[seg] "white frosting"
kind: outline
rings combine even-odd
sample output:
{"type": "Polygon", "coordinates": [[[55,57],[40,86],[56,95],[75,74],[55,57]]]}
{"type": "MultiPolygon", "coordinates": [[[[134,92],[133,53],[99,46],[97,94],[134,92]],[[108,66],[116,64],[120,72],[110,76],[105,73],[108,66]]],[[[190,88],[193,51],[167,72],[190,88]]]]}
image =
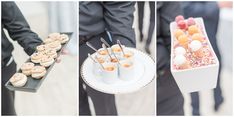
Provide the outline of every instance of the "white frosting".
{"type": "Polygon", "coordinates": [[[175,49],[175,55],[183,55],[187,52],[186,51],[183,47],[178,47],[176,48],[175,49]]]}
{"type": "Polygon", "coordinates": [[[200,49],[202,46],[201,42],[197,40],[193,40],[190,44],[189,47],[190,47],[192,51],[196,51],[200,49]]]}
{"type": "Polygon", "coordinates": [[[50,60],[52,61],[44,62],[40,62],[41,65],[47,67],[51,65],[52,63],[53,65],[54,59],[50,60]]]}
{"type": "Polygon", "coordinates": [[[178,66],[183,65],[186,61],[186,60],[185,56],[181,55],[177,55],[174,59],[174,64],[178,66]]]}

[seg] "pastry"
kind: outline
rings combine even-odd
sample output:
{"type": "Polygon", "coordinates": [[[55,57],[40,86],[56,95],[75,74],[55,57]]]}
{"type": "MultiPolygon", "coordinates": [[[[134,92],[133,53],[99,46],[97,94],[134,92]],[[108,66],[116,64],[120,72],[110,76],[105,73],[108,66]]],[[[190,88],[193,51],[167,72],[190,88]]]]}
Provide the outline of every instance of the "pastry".
{"type": "Polygon", "coordinates": [[[31,61],[35,63],[40,63],[41,59],[45,56],[44,54],[39,52],[40,53],[33,53],[31,56],[31,61]]]}
{"type": "Polygon", "coordinates": [[[198,27],[195,25],[191,25],[193,26],[189,26],[188,28],[188,32],[191,36],[192,35],[196,33],[199,33],[200,32],[198,27]]]}
{"type": "Polygon", "coordinates": [[[49,67],[52,63],[53,65],[54,59],[52,56],[46,56],[42,58],[40,62],[40,66],[41,65],[45,67],[49,67]]]}
{"type": "Polygon", "coordinates": [[[60,33],[51,33],[51,35],[50,33],[48,37],[54,40],[58,40],[60,37],[60,33]]]}
{"type": "Polygon", "coordinates": [[[25,85],[27,81],[27,79],[26,75],[25,75],[22,73],[16,73],[9,79],[11,80],[9,80],[11,84],[15,87],[21,87],[25,85]]]}
{"type": "Polygon", "coordinates": [[[48,44],[54,42],[55,40],[51,38],[47,38],[42,41],[46,44],[48,44]]]}
{"type": "Polygon", "coordinates": [[[187,22],[188,26],[195,25],[196,23],[194,19],[194,18],[191,17],[187,19],[187,22]]]}
{"type": "MultiPolygon", "coordinates": [[[[120,53],[122,51],[119,45],[117,44],[116,44],[111,47],[111,48],[114,53],[120,53]]],[[[122,45],[122,46],[124,50],[124,45],[122,45]]]]}
{"type": "Polygon", "coordinates": [[[199,57],[203,57],[204,55],[203,51],[202,50],[202,45],[200,41],[196,40],[195,40],[191,42],[189,46],[194,55],[194,56],[199,57]]]}
{"type": "Polygon", "coordinates": [[[34,63],[28,62],[27,62],[23,64],[20,69],[21,69],[22,73],[26,75],[27,76],[31,75],[31,71],[34,66],[34,63]]]}
{"type": "Polygon", "coordinates": [[[52,56],[50,57],[56,58],[57,57],[57,53],[56,50],[52,49],[47,49],[49,50],[46,50],[44,54],[47,56],[52,56]]]}
{"type": "Polygon", "coordinates": [[[175,49],[175,55],[185,55],[186,54],[186,50],[182,47],[178,47],[176,48],[175,49]]]}
{"type": "Polygon", "coordinates": [[[174,62],[177,67],[179,67],[179,69],[185,69],[190,68],[190,66],[189,62],[186,58],[185,56],[181,55],[177,55],[176,57],[175,55],[174,62]]]}
{"type": "Polygon", "coordinates": [[[61,34],[60,36],[60,40],[61,44],[62,44],[66,43],[69,39],[68,35],[64,34],[61,34]]]}
{"type": "Polygon", "coordinates": [[[47,49],[49,48],[45,45],[40,45],[36,47],[36,48],[38,52],[42,52],[46,50],[47,49]]]}
{"type": "Polygon", "coordinates": [[[46,71],[45,67],[41,66],[34,66],[32,70],[32,77],[36,79],[42,78],[46,73],[46,71]]]}
{"type": "Polygon", "coordinates": [[[54,49],[57,51],[61,49],[62,46],[61,45],[59,41],[54,41],[54,42],[47,44],[49,48],[54,49]]]}
{"type": "Polygon", "coordinates": [[[177,23],[182,20],[184,20],[184,17],[182,15],[178,15],[175,19],[175,20],[177,23]]]}
{"type": "Polygon", "coordinates": [[[187,49],[188,48],[188,44],[189,40],[188,42],[188,36],[184,34],[184,35],[179,36],[178,39],[179,44],[183,46],[183,47],[187,49]]]}
{"type": "Polygon", "coordinates": [[[184,31],[180,29],[176,29],[175,33],[174,31],[174,36],[175,36],[177,40],[178,38],[178,37],[184,34],[184,31]]]}
{"type": "Polygon", "coordinates": [[[199,33],[194,33],[196,34],[193,34],[191,38],[193,39],[191,40],[197,40],[202,42],[203,40],[204,42],[204,38],[203,35],[199,33]]]}
{"type": "Polygon", "coordinates": [[[179,28],[184,30],[188,28],[186,27],[188,27],[186,22],[184,20],[180,20],[177,24],[177,25],[179,28]]]}

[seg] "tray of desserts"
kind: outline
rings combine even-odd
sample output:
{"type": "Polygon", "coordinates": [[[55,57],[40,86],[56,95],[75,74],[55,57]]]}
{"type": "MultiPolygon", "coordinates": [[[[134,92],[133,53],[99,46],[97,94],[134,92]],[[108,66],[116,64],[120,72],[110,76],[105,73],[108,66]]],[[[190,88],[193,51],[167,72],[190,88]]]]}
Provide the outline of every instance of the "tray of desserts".
{"type": "Polygon", "coordinates": [[[150,56],[145,53],[134,48],[124,46],[119,43],[111,46],[106,47],[104,43],[102,46],[103,48],[98,49],[98,50],[94,48],[96,52],[91,55],[89,54],[87,58],[83,63],[81,69],[81,75],[83,79],[84,82],[91,87],[99,91],[110,94],[117,94],[128,93],[133,92],[139,90],[147,85],[153,80],[155,76],[156,68],[154,60],[150,56]]]}
{"type": "Polygon", "coordinates": [[[54,65],[57,58],[61,53],[62,49],[66,46],[71,37],[72,33],[52,33],[45,39],[44,39],[42,44],[36,47],[36,50],[25,63],[22,64],[20,68],[9,80],[5,85],[9,90],[16,91],[34,92],[38,92],[37,91],[50,71],[54,65]]]}
{"type": "Polygon", "coordinates": [[[204,90],[215,88],[217,83],[218,74],[219,66],[219,62],[215,53],[211,45],[205,29],[204,23],[202,18],[192,18],[184,19],[184,17],[180,15],[175,18],[175,21],[170,24],[171,38],[171,71],[177,84],[179,88],[182,92],[187,93],[204,90]]]}

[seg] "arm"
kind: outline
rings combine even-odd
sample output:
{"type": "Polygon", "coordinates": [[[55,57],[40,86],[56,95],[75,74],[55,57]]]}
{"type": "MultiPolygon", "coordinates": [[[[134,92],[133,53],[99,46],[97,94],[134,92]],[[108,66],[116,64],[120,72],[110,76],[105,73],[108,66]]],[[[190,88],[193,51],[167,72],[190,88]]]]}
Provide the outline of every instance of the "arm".
{"type": "Polygon", "coordinates": [[[25,52],[29,55],[30,55],[35,51],[35,47],[43,42],[40,39],[37,34],[32,31],[29,26],[23,15],[20,11],[19,9],[14,2],[2,2],[2,25],[8,32],[10,36],[13,40],[18,42],[24,49],[25,52]]]}
{"type": "Polygon", "coordinates": [[[117,39],[118,40],[122,41],[120,42],[128,46],[135,47],[135,33],[132,27],[133,23],[133,19],[134,5],[136,3],[132,2],[103,2],[104,10],[104,19],[107,25],[107,30],[111,32],[113,39],[113,43],[116,43],[117,39]]]}
{"type": "Polygon", "coordinates": [[[181,7],[180,9],[180,4],[175,2],[162,2],[164,3],[159,2],[157,5],[157,70],[163,69],[164,67],[169,65],[170,63],[170,51],[171,43],[170,26],[170,22],[174,21],[175,17],[178,15],[182,15],[183,13],[181,7]]]}

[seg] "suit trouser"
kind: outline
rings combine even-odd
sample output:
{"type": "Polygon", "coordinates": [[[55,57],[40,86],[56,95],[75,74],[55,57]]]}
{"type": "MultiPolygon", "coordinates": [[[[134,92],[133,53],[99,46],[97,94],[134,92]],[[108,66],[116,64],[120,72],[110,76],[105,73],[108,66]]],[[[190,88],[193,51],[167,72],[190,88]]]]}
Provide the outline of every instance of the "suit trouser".
{"type": "MultiPolygon", "coordinates": [[[[79,77],[79,114],[82,115],[91,115],[88,100],[88,96],[90,97],[93,103],[96,115],[117,115],[117,111],[115,103],[115,96],[111,94],[108,94],[100,92],[90,87],[84,83],[81,77],[79,77]],[[86,88],[83,87],[85,86],[86,88]]],[[[79,68],[80,68],[84,60],[88,57],[88,53],[90,53],[91,54],[95,52],[86,45],[87,44],[83,44],[79,46],[79,68]]],[[[101,34],[91,38],[89,42],[96,48],[101,48],[101,44],[100,37],[102,37],[108,41],[110,44],[111,42],[107,40],[107,36],[103,34],[101,34]]]]}
{"type": "MultiPolygon", "coordinates": [[[[216,87],[213,91],[213,94],[215,105],[217,105],[221,104],[223,100],[222,91],[220,85],[220,75],[222,67],[222,63],[220,62],[220,64],[218,74],[217,86],[216,87]]],[[[195,115],[200,115],[200,105],[199,92],[194,92],[190,94],[191,96],[192,114],[195,115]]],[[[221,61],[221,58],[218,50],[216,51],[215,51],[217,56],[219,60],[220,61],[221,61]]],[[[217,49],[217,46],[216,47],[217,49]]]]}
{"type": "Polygon", "coordinates": [[[2,87],[1,92],[2,90],[1,94],[2,100],[1,98],[2,102],[2,115],[16,115],[14,104],[14,95],[15,95],[14,91],[12,91],[8,90],[5,86],[5,84],[11,77],[15,72],[16,74],[16,63],[13,61],[10,65],[2,68],[2,79],[1,84],[2,82],[1,86],[2,84],[1,89],[2,87]]]}
{"type": "Polygon", "coordinates": [[[168,71],[163,75],[157,78],[157,111],[157,115],[184,115],[184,111],[183,109],[184,103],[184,99],[173,77],[168,67],[168,71]]]}
{"type": "MultiPolygon", "coordinates": [[[[152,40],[152,36],[154,31],[155,25],[155,2],[150,1],[149,3],[150,11],[150,23],[148,33],[147,42],[146,40],[146,45],[149,45],[150,44],[152,40]]],[[[144,14],[144,10],[145,2],[137,2],[138,10],[138,20],[139,26],[140,36],[141,34],[140,38],[144,37],[143,36],[143,24],[144,14]]]]}

